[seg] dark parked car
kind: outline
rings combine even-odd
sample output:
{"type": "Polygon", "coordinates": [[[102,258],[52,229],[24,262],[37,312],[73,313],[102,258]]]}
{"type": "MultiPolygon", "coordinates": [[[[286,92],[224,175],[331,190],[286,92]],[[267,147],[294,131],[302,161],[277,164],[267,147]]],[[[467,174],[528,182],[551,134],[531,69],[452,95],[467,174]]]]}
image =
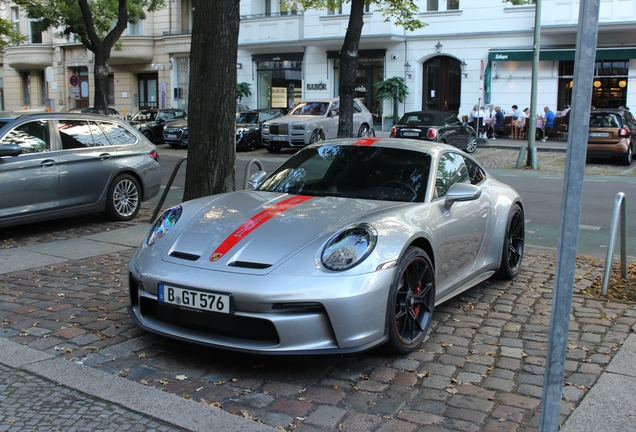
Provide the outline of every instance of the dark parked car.
{"type": "Polygon", "coordinates": [[[286,111],[276,108],[269,109],[250,110],[237,112],[236,117],[236,146],[237,150],[245,150],[250,151],[262,147],[261,132],[261,124],[265,121],[284,116],[286,111]]]}
{"type": "Polygon", "coordinates": [[[390,137],[402,138],[419,139],[450,144],[461,149],[468,153],[473,153],[477,147],[477,141],[475,129],[463,122],[454,114],[449,112],[433,111],[416,111],[405,113],[396,125],[392,129],[390,137]]]}
{"type": "Polygon", "coordinates": [[[163,131],[164,127],[170,124],[177,119],[185,118],[187,114],[185,110],[172,108],[168,109],[148,109],[140,111],[134,115],[130,122],[132,126],[143,134],[148,139],[154,143],[160,143],[163,139],[163,131]]]}
{"type": "Polygon", "coordinates": [[[43,113],[23,115],[0,116],[0,227],[9,226],[102,211],[109,220],[129,220],[135,217],[144,201],[157,196],[161,185],[161,172],[158,161],[159,157],[155,146],[125,122],[100,115],[64,113],[43,113]]]}
{"type": "Polygon", "coordinates": [[[625,109],[597,109],[591,111],[590,118],[587,151],[587,157],[603,157],[619,159],[624,165],[631,165],[636,143],[636,120],[631,112],[625,109]]]}
{"type": "Polygon", "coordinates": [[[168,144],[171,148],[177,148],[183,145],[188,146],[188,122],[187,117],[178,119],[170,123],[170,125],[164,127],[163,132],[164,143],[168,144]]]}

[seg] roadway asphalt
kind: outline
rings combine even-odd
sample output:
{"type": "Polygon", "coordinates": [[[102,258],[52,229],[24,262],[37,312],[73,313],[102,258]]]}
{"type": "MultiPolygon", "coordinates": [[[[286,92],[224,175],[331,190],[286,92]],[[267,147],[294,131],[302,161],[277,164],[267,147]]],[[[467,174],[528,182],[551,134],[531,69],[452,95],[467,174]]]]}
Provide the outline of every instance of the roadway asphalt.
{"type": "MultiPolygon", "coordinates": [[[[554,278],[554,255],[530,249],[521,274],[514,282],[487,281],[470,291],[466,298],[447,303],[436,312],[432,333],[421,351],[399,359],[359,355],[349,361],[352,372],[332,371],[305,390],[298,386],[300,372],[269,376],[266,363],[251,381],[265,381],[226,403],[235,409],[214,409],[170,388],[180,377],[170,376],[172,383],[159,389],[132,375],[141,369],[131,359],[143,362],[146,350],[161,358],[163,345],[156,346],[158,339],[135,328],[125,313],[125,275],[118,284],[101,283],[103,273],[125,273],[126,260],[145,236],[155,200],[146,204],[135,222],[117,224],[89,223],[52,233],[39,226],[15,238],[7,230],[1,235],[0,267],[0,430],[119,430],[266,431],[281,425],[285,430],[310,431],[328,430],[419,431],[463,430],[476,431],[537,431],[547,331],[554,278]],[[254,421],[252,414],[258,412],[264,423],[254,421]],[[104,298],[104,307],[95,301],[104,298]]],[[[577,271],[562,404],[563,432],[634,431],[636,407],[636,384],[636,304],[593,299],[579,294],[593,280],[583,263],[577,271]]],[[[504,148],[519,148],[519,141],[501,140],[487,144],[504,148]]],[[[565,143],[537,143],[537,149],[565,150],[565,143]]],[[[191,395],[204,385],[191,383],[191,395]]]]}

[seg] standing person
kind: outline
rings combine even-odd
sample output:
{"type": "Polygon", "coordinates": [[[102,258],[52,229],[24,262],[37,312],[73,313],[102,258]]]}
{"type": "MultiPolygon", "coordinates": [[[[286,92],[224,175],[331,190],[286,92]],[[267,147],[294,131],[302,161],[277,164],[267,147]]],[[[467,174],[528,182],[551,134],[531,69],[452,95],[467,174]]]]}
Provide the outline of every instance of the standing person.
{"type": "Polygon", "coordinates": [[[542,141],[546,141],[548,137],[553,135],[554,129],[555,114],[552,112],[548,106],[544,106],[544,111],[545,115],[544,116],[545,121],[544,130],[544,135],[542,141]]]}

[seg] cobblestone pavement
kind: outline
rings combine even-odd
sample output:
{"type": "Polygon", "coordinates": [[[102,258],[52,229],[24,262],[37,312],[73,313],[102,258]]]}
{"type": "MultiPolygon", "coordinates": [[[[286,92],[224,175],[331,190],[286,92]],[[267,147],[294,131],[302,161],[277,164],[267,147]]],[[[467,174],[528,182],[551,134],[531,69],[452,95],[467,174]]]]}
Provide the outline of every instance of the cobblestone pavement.
{"type": "MultiPolygon", "coordinates": [[[[389,356],[381,348],[356,355],[330,356],[258,356],[210,349],[148,334],[136,327],[127,314],[127,263],[132,252],[122,252],[0,275],[0,337],[126,379],[216,407],[281,429],[301,431],[390,431],[403,432],[460,431],[537,431],[553,289],[555,256],[546,254],[527,252],[520,275],[513,281],[487,281],[436,308],[431,334],[417,352],[401,357],[389,356]]],[[[599,377],[636,322],[636,305],[582,296],[580,291],[602,275],[602,266],[592,260],[581,260],[578,265],[569,336],[561,416],[564,421],[599,377]]],[[[0,230],[0,244],[5,248],[78,237],[121,228],[149,219],[152,210],[146,208],[134,222],[113,224],[96,215],[0,230]]],[[[21,402],[38,403],[32,396],[41,392],[32,376],[0,369],[0,430],[34,430],[26,417],[12,417],[10,401],[6,409],[7,379],[20,384],[21,402]]],[[[514,166],[519,151],[481,148],[476,156],[487,167],[501,169],[514,166]]],[[[553,166],[556,173],[565,153],[541,152],[538,157],[542,169],[553,166]]],[[[78,398],[77,410],[98,403],[68,390],[64,398],[78,398]]],[[[108,416],[119,408],[107,405],[101,410],[108,416]]],[[[149,421],[148,427],[161,430],[162,424],[149,421]]],[[[621,175],[633,175],[629,167],[621,175]]],[[[107,420],[100,424],[106,431],[107,420]]]]}
{"type": "Polygon", "coordinates": [[[115,431],[119,430],[148,432],[153,431],[171,431],[180,430],[175,427],[121,408],[122,407],[89,397],[79,392],[58,386],[54,383],[26,372],[0,365],[0,431],[115,431]]]}

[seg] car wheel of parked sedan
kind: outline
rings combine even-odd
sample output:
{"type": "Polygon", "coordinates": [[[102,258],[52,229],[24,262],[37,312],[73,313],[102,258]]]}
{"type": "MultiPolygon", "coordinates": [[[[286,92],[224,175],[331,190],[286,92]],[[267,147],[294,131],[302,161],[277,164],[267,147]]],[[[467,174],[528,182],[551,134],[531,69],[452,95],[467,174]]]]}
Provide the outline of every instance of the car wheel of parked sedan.
{"type": "Polygon", "coordinates": [[[628,148],[627,152],[624,157],[623,155],[622,162],[622,164],[627,166],[631,165],[633,157],[633,151],[632,144],[631,142],[628,148]]]}
{"type": "Polygon", "coordinates": [[[495,276],[498,278],[509,280],[514,278],[518,273],[521,266],[524,250],[525,226],[524,214],[519,204],[514,204],[508,216],[502,253],[500,267],[495,276]]]}
{"type": "Polygon", "coordinates": [[[477,141],[476,136],[470,136],[468,139],[467,144],[465,150],[466,153],[474,153],[477,148],[477,141]]]}
{"type": "Polygon", "coordinates": [[[314,131],[310,138],[309,143],[309,144],[313,144],[320,141],[324,140],[324,138],[321,132],[317,131],[314,131]]]}
{"type": "Polygon", "coordinates": [[[358,137],[369,137],[370,135],[370,129],[368,125],[364,124],[360,126],[358,133],[358,137]]]}
{"type": "Polygon", "coordinates": [[[128,174],[121,174],[114,179],[109,188],[108,193],[105,214],[108,219],[118,221],[125,221],[133,219],[137,214],[141,205],[141,192],[139,184],[135,178],[128,174]]]}
{"type": "Polygon", "coordinates": [[[392,285],[390,291],[388,307],[388,316],[389,336],[388,347],[393,353],[406,354],[413,351],[422,342],[430,327],[435,304],[435,285],[434,270],[430,258],[422,249],[410,246],[399,260],[392,285]]]}
{"type": "Polygon", "coordinates": [[[258,144],[258,140],[254,134],[250,134],[244,138],[243,146],[244,150],[248,151],[252,151],[256,149],[258,144]]]}
{"type": "Polygon", "coordinates": [[[277,146],[274,146],[270,145],[266,147],[267,151],[271,153],[276,153],[280,152],[281,148],[277,146]]]}

